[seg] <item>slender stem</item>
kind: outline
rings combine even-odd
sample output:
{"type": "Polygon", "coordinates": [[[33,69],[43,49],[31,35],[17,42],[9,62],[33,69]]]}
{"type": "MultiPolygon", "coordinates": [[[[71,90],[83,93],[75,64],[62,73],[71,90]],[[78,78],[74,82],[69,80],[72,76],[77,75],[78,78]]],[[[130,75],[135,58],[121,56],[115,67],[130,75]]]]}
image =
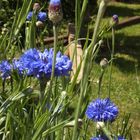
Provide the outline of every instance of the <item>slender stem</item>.
{"type": "Polygon", "coordinates": [[[5,90],[5,84],[6,80],[4,80],[6,79],[2,80],[2,91],[4,94],[5,90]]]}
{"type": "Polygon", "coordinates": [[[100,22],[102,18],[105,11],[107,5],[106,1],[102,0],[100,4],[100,5],[98,13],[96,22],[94,32],[92,40],[93,38],[93,40],[89,46],[88,50],[90,51],[86,54],[85,55],[85,61],[83,65],[84,69],[84,73],[82,78],[81,85],[80,95],[77,108],[76,110],[75,119],[75,123],[74,127],[73,132],[72,140],[77,140],[78,132],[78,119],[80,114],[83,98],[84,94],[85,94],[88,82],[88,76],[90,72],[90,65],[92,61],[91,60],[92,50],[94,45],[96,44],[97,36],[99,28],[100,22]],[[92,49],[89,49],[90,48],[92,49]]]}
{"type": "Polygon", "coordinates": [[[98,91],[98,98],[100,98],[101,94],[101,86],[104,73],[104,69],[102,69],[101,74],[99,78],[99,82],[98,91]]]}
{"type": "Polygon", "coordinates": [[[96,43],[98,33],[101,20],[105,11],[107,6],[107,2],[104,1],[106,0],[102,0],[100,4],[98,12],[96,21],[94,30],[92,40],[93,40],[90,45],[94,46],[96,43]]]}
{"type": "Polygon", "coordinates": [[[112,75],[112,71],[113,59],[114,55],[115,41],[115,30],[113,26],[112,28],[112,48],[111,57],[110,70],[109,83],[109,92],[108,90],[109,97],[110,99],[111,89],[111,85],[112,75]]]}
{"type": "Polygon", "coordinates": [[[54,78],[55,68],[56,59],[57,47],[57,32],[56,25],[53,25],[54,39],[54,46],[53,59],[52,72],[51,76],[51,80],[52,82],[54,78]]]}
{"type": "Polygon", "coordinates": [[[44,95],[46,86],[46,82],[42,79],[40,79],[40,100],[41,104],[44,98],[44,95]]]}
{"type": "Polygon", "coordinates": [[[52,90],[53,85],[55,81],[52,80],[54,80],[55,70],[56,57],[57,49],[57,39],[58,39],[56,26],[54,23],[53,27],[54,39],[54,44],[53,59],[52,70],[50,84],[48,91],[47,99],[46,97],[44,101],[46,101],[42,103],[45,104],[47,103],[48,107],[50,104],[50,98],[53,91],[52,90]]]}
{"type": "Polygon", "coordinates": [[[13,90],[13,80],[12,75],[10,78],[11,90],[12,92],[13,90]]]}

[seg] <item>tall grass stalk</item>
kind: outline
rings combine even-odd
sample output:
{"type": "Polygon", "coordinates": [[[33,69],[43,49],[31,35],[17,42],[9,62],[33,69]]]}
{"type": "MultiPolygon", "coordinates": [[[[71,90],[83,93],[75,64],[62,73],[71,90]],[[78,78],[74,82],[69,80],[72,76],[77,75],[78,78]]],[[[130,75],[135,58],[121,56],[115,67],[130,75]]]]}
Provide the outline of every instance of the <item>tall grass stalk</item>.
{"type": "Polygon", "coordinates": [[[112,45],[111,58],[110,67],[109,80],[109,84],[108,95],[110,99],[111,93],[111,86],[112,72],[112,68],[114,55],[115,43],[115,29],[116,28],[112,27],[112,45]]]}
{"type": "Polygon", "coordinates": [[[54,41],[54,47],[53,58],[52,69],[51,80],[52,82],[54,78],[55,66],[56,60],[57,46],[57,37],[58,39],[57,30],[57,26],[55,25],[53,25],[54,41]]]}
{"type": "Polygon", "coordinates": [[[78,102],[78,104],[75,115],[75,123],[73,131],[73,135],[72,140],[77,140],[78,132],[78,120],[80,113],[81,109],[81,105],[84,97],[83,96],[87,89],[88,82],[88,78],[91,68],[92,63],[91,59],[91,55],[93,51],[94,47],[96,43],[98,31],[100,23],[104,13],[107,6],[107,2],[104,0],[102,0],[100,4],[98,12],[96,21],[94,30],[93,37],[92,36],[93,41],[90,43],[89,47],[85,52],[84,59],[83,70],[84,68],[83,73],[83,75],[80,87],[81,88],[80,91],[80,96],[78,102]]]}

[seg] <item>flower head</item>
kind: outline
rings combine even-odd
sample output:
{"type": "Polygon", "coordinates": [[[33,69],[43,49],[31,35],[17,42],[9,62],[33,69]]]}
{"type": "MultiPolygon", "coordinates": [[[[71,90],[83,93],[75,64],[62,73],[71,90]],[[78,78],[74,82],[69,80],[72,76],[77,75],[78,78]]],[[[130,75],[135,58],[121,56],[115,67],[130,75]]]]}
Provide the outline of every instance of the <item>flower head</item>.
{"type": "MultiPolygon", "coordinates": [[[[39,12],[37,15],[37,21],[40,21],[45,22],[45,21],[47,17],[47,16],[46,12],[39,12]]],[[[29,12],[26,19],[29,21],[32,19],[33,13],[34,12],[29,12]]]]}
{"type": "MultiPolygon", "coordinates": [[[[103,135],[105,136],[100,136],[100,135],[97,137],[92,137],[91,140],[110,140],[106,137],[108,136],[103,135]]],[[[126,140],[124,137],[120,136],[116,137],[118,138],[113,138],[113,140],[126,140]]]]}
{"type": "Polygon", "coordinates": [[[115,104],[111,102],[109,98],[105,98],[107,99],[97,99],[92,101],[87,108],[86,113],[87,117],[92,120],[95,121],[101,121],[105,122],[110,121],[110,122],[114,121],[118,114],[118,109],[115,105],[115,104]]]}
{"type": "MultiPolygon", "coordinates": [[[[20,61],[21,62],[23,67],[26,71],[27,75],[32,75],[38,78],[44,77],[50,78],[52,71],[53,53],[53,49],[50,49],[49,52],[46,48],[43,53],[38,50],[34,49],[30,49],[27,51],[21,56],[20,61]]],[[[71,71],[72,65],[72,63],[67,56],[61,54],[61,52],[58,52],[56,57],[55,72],[55,76],[65,76],[69,75],[69,71],[71,71]]]]}
{"type": "Polygon", "coordinates": [[[50,2],[48,10],[49,10],[48,15],[49,19],[55,24],[56,24],[60,21],[62,20],[63,15],[61,5],[61,1],[59,0],[50,0],[50,2]]]}
{"type": "Polygon", "coordinates": [[[12,65],[13,63],[13,69],[16,70],[17,70],[17,71],[20,76],[24,74],[25,70],[25,68],[22,62],[22,61],[14,59],[12,65]]]}
{"type": "Polygon", "coordinates": [[[114,14],[112,17],[114,22],[117,24],[119,21],[118,15],[114,14]]]}
{"type": "Polygon", "coordinates": [[[110,24],[112,27],[116,26],[119,22],[119,20],[118,15],[114,14],[112,17],[111,21],[110,19],[110,24]]]}
{"type": "Polygon", "coordinates": [[[113,140],[127,140],[122,136],[118,136],[118,137],[113,140]]]}
{"type": "Polygon", "coordinates": [[[47,16],[46,12],[39,12],[37,16],[37,20],[40,21],[44,22],[45,21],[47,16]]]}
{"type": "Polygon", "coordinates": [[[60,5],[61,3],[61,1],[59,0],[50,0],[50,5],[60,5]]]}
{"type": "Polygon", "coordinates": [[[2,61],[0,64],[0,77],[2,77],[2,79],[6,79],[7,78],[11,75],[11,71],[12,67],[8,62],[9,61],[4,60],[6,61],[2,61]]]}
{"type": "Polygon", "coordinates": [[[30,21],[33,15],[33,12],[30,11],[28,14],[26,19],[29,21],[30,21]]]}

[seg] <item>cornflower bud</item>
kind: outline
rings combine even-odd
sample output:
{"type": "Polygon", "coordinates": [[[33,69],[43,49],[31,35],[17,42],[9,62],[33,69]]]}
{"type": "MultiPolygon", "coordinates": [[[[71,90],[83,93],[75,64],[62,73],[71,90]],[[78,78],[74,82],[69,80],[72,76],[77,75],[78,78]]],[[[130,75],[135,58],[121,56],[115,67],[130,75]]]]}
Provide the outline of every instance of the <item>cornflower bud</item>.
{"type": "Polygon", "coordinates": [[[104,70],[106,68],[108,64],[108,60],[105,58],[104,58],[100,61],[100,65],[104,70]]]}
{"type": "Polygon", "coordinates": [[[37,21],[36,24],[37,27],[40,28],[44,27],[44,23],[41,21],[37,21]]]}
{"type": "Polygon", "coordinates": [[[110,25],[113,27],[117,25],[119,22],[119,20],[118,15],[114,14],[112,17],[111,22],[110,20],[110,25]]]}
{"type": "Polygon", "coordinates": [[[48,15],[49,19],[54,23],[52,24],[56,24],[62,20],[63,15],[62,11],[61,2],[60,0],[50,0],[50,2],[48,10],[48,15]]]}
{"type": "Polygon", "coordinates": [[[120,23],[119,22],[118,14],[117,16],[116,14],[112,16],[113,20],[115,23],[116,24],[120,23]]]}
{"type": "Polygon", "coordinates": [[[38,11],[40,10],[40,4],[38,3],[34,3],[33,8],[33,10],[38,11]]]}

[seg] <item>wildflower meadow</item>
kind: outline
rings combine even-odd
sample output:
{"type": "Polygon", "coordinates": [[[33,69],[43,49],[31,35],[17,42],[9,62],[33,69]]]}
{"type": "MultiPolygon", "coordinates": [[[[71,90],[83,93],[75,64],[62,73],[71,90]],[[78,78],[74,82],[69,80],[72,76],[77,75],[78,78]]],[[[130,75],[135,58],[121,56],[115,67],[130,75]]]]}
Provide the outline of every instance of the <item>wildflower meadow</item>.
{"type": "MultiPolygon", "coordinates": [[[[114,81],[114,65],[117,59],[115,56],[116,44],[116,33],[120,19],[119,14],[112,10],[113,14],[107,19],[107,23],[104,25],[104,18],[111,0],[101,0],[92,4],[87,0],[81,0],[69,1],[59,0],[41,1],[23,0],[21,1],[17,0],[17,2],[13,1],[15,9],[11,11],[12,15],[11,19],[7,19],[9,23],[3,20],[0,28],[1,32],[0,35],[0,140],[131,140],[135,138],[135,133],[132,133],[133,126],[133,122],[131,118],[131,112],[121,109],[120,105],[123,101],[120,97],[118,103],[113,89],[114,81]],[[100,57],[104,45],[109,46],[109,57],[100,57]],[[74,24],[69,24],[68,36],[64,37],[64,34],[68,25],[67,20],[72,20],[74,24]],[[97,14],[91,18],[89,14],[93,12],[97,14]],[[92,21],[85,21],[85,19],[90,17],[92,21]],[[72,17],[68,16],[69,12],[71,12],[72,17]],[[109,36],[106,42],[104,41],[107,36],[109,36]],[[104,80],[106,80],[106,86],[104,86],[104,80]],[[83,28],[88,30],[82,32],[83,28]],[[72,7],[73,5],[74,11],[72,12],[72,7]],[[106,73],[108,73],[107,79],[106,77],[106,73]],[[3,24],[4,21],[8,24],[3,24]],[[128,113],[123,114],[124,111],[128,113]],[[68,8],[64,7],[68,5],[68,8]],[[44,39],[46,35],[46,40],[44,39]]],[[[8,5],[7,1],[2,0],[0,4],[8,5]]],[[[117,84],[115,89],[117,90],[117,84]]]]}

